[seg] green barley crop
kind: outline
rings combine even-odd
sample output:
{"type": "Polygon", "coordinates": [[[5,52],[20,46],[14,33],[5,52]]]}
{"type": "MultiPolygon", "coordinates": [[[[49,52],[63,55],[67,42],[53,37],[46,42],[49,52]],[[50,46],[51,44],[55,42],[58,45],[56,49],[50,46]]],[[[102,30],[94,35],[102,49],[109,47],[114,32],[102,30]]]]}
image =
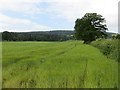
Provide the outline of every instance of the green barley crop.
{"type": "Polygon", "coordinates": [[[3,84],[3,88],[113,88],[118,87],[118,83],[117,82],[118,78],[117,69],[118,69],[117,62],[111,59],[109,59],[105,56],[96,48],[89,45],[82,44],[82,42],[78,41],[67,41],[65,42],[3,42],[3,55],[2,59],[3,63],[3,78],[2,82],[3,84]]]}

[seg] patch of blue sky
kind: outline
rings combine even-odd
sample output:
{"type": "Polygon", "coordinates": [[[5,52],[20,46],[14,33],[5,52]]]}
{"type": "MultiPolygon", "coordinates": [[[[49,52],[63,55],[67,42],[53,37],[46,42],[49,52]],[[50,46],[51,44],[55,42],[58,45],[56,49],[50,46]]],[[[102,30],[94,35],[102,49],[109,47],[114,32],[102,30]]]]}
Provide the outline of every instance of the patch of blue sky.
{"type": "Polygon", "coordinates": [[[73,29],[74,20],[72,23],[68,21],[63,17],[61,16],[60,18],[57,13],[49,12],[44,12],[45,11],[44,10],[48,9],[49,11],[48,7],[49,9],[50,3],[43,2],[39,3],[35,6],[38,8],[42,9],[44,11],[42,12],[40,13],[35,13],[31,15],[32,14],[22,12],[21,14],[21,12],[9,11],[4,11],[3,15],[4,14],[5,15],[13,18],[26,19],[36,23],[50,27],[54,29],[73,29]]]}
{"type": "Polygon", "coordinates": [[[37,8],[41,8],[46,9],[44,8],[49,8],[50,5],[51,7],[51,3],[46,2],[42,2],[37,4],[36,5],[37,8]]]}
{"type": "Polygon", "coordinates": [[[8,11],[4,11],[3,14],[9,17],[13,18],[26,19],[30,19],[30,15],[28,15],[24,13],[18,12],[7,10],[8,11]]]}
{"type": "Polygon", "coordinates": [[[48,26],[49,26],[53,28],[73,28],[70,26],[74,25],[72,23],[68,21],[64,18],[60,17],[57,16],[57,14],[53,14],[55,15],[48,13],[43,13],[38,15],[37,13],[34,17],[36,18],[32,19],[32,21],[48,26]]]}

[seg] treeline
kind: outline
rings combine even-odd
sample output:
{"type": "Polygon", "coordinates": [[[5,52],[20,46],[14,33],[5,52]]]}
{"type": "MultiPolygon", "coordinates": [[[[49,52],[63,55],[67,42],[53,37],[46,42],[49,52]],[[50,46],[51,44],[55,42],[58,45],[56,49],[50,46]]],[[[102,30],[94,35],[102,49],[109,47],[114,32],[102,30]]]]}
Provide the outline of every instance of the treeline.
{"type": "Polygon", "coordinates": [[[74,32],[72,31],[45,31],[41,32],[43,31],[39,32],[11,32],[6,31],[2,32],[2,41],[64,41],[74,39],[74,32]]]}
{"type": "MultiPolygon", "coordinates": [[[[45,31],[31,32],[10,32],[6,31],[2,32],[2,34],[0,34],[0,37],[2,35],[2,41],[59,41],[74,40],[75,39],[74,35],[74,31],[66,30],[56,30],[54,31],[45,31]]],[[[112,33],[108,33],[107,31],[107,38],[110,39],[108,38],[115,39],[120,39],[120,34],[112,33]]]]}

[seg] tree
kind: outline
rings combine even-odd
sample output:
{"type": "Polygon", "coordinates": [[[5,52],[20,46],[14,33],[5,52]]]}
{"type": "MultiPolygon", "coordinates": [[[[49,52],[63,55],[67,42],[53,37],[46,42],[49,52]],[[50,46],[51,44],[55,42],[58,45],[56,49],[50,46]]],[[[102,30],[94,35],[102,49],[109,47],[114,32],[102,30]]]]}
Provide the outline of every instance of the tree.
{"type": "Polygon", "coordinates": [[[11,41],[12,41],[12,33],[7,31],[4,31],[2,34],[2,40],[11,41]]]}
{"type": "Polygon", "coordinates": [[[86,13],[81,19],[77,19],[75,22],[75,28],[74,26],[75,32],[75,36],[77,40],[83,40],[85,44],[86,43],[90,43],[92,41],[96,40],[98,38],[103,38],[107,36],[107,34],[105,33],[107,29],[107,27],[105,23],[105,19],[100,15],[96,13],[86,13]]]}

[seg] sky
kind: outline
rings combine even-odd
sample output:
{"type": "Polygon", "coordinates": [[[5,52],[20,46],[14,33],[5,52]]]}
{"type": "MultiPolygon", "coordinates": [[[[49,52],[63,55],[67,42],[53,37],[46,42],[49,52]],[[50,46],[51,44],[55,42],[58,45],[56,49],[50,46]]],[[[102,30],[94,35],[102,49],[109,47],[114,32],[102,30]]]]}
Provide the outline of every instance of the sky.
{"type": "Polygon", "coordinates": [[[59,30],[74,30],[74,28],[75,22],[77,18],[81,18],[87,13],[97,13],[103,16],[106,20],[106,22],[108,29],[109,32],[113,32],[117,33],[118,31],[118,1],[120,0],[0,0],[0,32],[3,31],[21,32],[36,31],[40,31],[59,30]]]}

